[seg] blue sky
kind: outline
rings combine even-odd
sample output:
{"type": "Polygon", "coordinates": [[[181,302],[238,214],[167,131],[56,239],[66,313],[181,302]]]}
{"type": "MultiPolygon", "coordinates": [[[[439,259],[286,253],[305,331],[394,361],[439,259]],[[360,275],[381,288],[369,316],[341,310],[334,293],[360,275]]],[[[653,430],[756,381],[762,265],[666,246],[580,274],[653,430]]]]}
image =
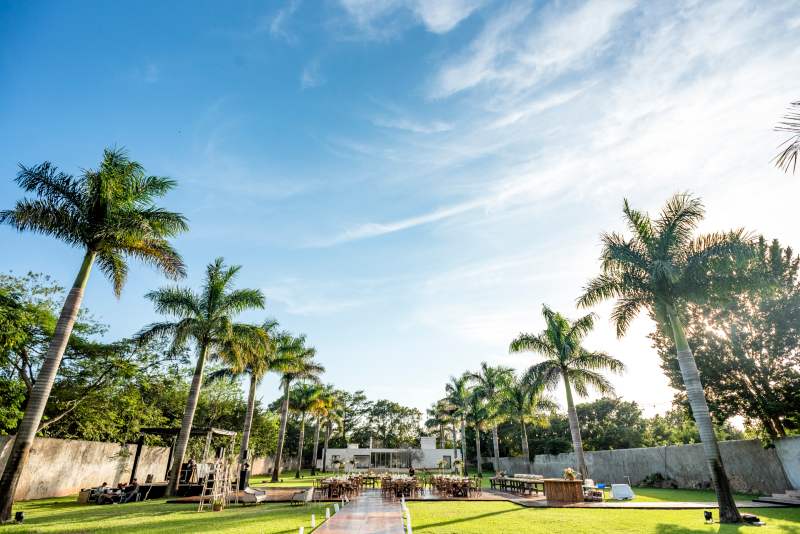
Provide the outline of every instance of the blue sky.
{"type": "MultiPolygon", "coordinates": [[[[0,198],[6,207],[21,195],[12,181],[18,164],[49,160],[70,173],[96,165],[105,146],[122,145],[153,174],[172,176],[180,185],[164,204],[189,216],[192,231],[175,242],[189,265],[188,285],[198,286],[204,266],[218,255],[243,266],[239,284],[264,289],[269,309],[243,317],[254,322],[273,315],[289,330],[306,333],[328,369],[325,381],[423,408],[440,396],[447,378],[485,360],[523,368],[535,358],[507,355],[507,343],[520,331],[539,331],[542,302],[570,315],[584,281],[597,272],[600,231],[621,230],[620,209],[623,196],[642,209],[656,210],[672,192],[688,190],[703,196],[709,210],[704,230],[743,226],[800,247],[796,210],[800,181],[769,166],[781,136],[771,130],[789,102],[800,98],[800,1],[690,1],[496,2],[489,0],[297,0],[285,2],[0,2],[0,198]]],[[[645,336],[652,326],[642,317],[624,340],[615,339],[603,305],[600,324],[586,345],[613,353],[629,364],[627,375],[613,379],[623,397],[640,402],[648,413],[667,409],[672,396],[645,336]]],[[[111,325],[111,336],[127,336],[155,317],[143,293],[166,282],[148,268],[136,266],[121,299],[114,299],[109,284],[95,272],[84,304],[111,325]]],[[[56,241],[0,228],[1,270],[49,272],[66,286],[78,268],[80,253],[56,241]]],[[[260,389],[266,401],[278,395],[272,377],[260,389]]]]}

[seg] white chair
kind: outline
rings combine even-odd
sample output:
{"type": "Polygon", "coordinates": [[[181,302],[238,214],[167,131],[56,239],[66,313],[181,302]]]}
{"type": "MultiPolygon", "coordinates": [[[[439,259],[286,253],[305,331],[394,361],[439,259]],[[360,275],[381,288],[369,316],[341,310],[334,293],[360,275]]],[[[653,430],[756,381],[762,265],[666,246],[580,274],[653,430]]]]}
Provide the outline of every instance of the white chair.
{"type": "Polygon", "coordinates": [[[634,499],[635,495],[630,485],[626,484],[612,484],[611,489],[611,495],[612,499],[619,500],[629,500],[634,499]]]}
{"type": "Polygon", "coordinates": [[[313,500],[314,492],[314,488],[309,488],[309,489],[294,493],[292,497],[291,504],[304,506],[313,500]]]}

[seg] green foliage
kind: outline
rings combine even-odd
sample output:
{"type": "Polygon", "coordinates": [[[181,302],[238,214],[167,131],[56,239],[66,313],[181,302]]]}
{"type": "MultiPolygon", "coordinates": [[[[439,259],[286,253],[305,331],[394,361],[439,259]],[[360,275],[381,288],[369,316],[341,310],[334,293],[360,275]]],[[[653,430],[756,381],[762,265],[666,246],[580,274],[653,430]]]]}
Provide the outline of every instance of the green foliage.
{"type": "MultiPolygon", "coordinates": [[[[798,430],[797,422],[800,415],[800,294],[800,260],[789,247],[784,250],[776,240],[769,244],[762,236],[755,247],[757,252],[745,268],[736,273],[738,284],[726,299],[713,302],[688,303],[680,314],[687,326],[686,335],[692,347],[703,381],[705,395],[717,422],[740,415],[759,427],[764,434],[773,438],[798,430]]],[[[675,347],[671,334],[659,329],[650,335],[661,359],[661,365],[674,388],[681,387],[682,379],[674,354],[675,347]]],[[[677,402],[684,402],[684,395],[678,395],[677,402]]]]}
{"type": "Polygon", "coordinates": [[[589,403],[579,404],[576,408],[581,426],[581,431],[585,450],[605,450],[643,447],[644,443],[645,423],[643,419],[641,410],[635,402],[625,401],[615,398],[605,397],[589,403]]]}

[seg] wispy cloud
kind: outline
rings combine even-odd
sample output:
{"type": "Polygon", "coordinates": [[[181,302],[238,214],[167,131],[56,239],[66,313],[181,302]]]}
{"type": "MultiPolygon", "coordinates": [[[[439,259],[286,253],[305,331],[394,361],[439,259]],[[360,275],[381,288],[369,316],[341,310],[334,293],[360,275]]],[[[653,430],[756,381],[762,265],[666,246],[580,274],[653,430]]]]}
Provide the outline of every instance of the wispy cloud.
{"type": "Polygon", "coordinates": [[[391,36],[400,31],[405,26],[396,19],[398,14],[407,13],[411,15],[409,23],[414,22],[421,23],[429,32],[441,34],[449,32],[484,4],[486,0],[339,0],[342,7],[359,30],[368,38],[379,38],[391,36]]]}
{"type": "Polygon", "coordinates": [[[528,6],[516,4],[491,20],[471,43],[467,52],[445,64],[436,77],[430,95],[439,99],[484,84],[488,84],[518,91],[582,66],[585,58],[599,55],[621,16],[636,6],[633,0],[612,1],[594,0],[566,13],[550,8],[550,12],[536,14],[536,20],[531,20],[534,11],[528,6]]]}
{"type": "Polygon", "coordinates": [[[329,239],[319,241],[309,244],[313,247],[322,247],[331,246],[351,241],[380,236],[443,220],[481,207],[483,203],[479,201],[472,201],[437,209],[423,215],[415,216],[386,223],[367,223],[345,231],[329,239]]]}
{"type": "Polygon", "coordinates": [[[268,28],[270,33],[273,37],[280,38],[292,43],[296,41],[296,36],[288,30],[288,26],[292,17],[300,6],[301,0],[289,0],[284,6],[276,11],[276,12],[269,20],[268,28]]]}
{"type": "Polygon", "coordinates": [[[373,124],[380,127],[401,130],[409,132],[426,134],[446,132],[453,129],[453,125],[442,121],[422,122],[407,118],[396,117],[394,118],[377,117],[372,120],[373,124]]]}
{"type": "Polygon", "coordinates": [[[303,67],[300,77],[300,84],[302,89],[308,89],[317,87],[325,83],[325,80],[320,70],[320,63],[318,59],[313,59],[303,67]]]}

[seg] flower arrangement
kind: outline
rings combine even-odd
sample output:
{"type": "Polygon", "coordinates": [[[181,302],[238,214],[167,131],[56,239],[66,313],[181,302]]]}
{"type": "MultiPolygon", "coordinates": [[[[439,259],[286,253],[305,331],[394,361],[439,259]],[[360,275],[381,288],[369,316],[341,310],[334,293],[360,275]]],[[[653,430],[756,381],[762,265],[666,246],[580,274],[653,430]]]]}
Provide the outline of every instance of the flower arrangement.
{"type": "Polygon", "coordinates": [[[564,479],[569,480],[574,480],[577,478],[577,474],[575,470],[573,468],[569,467],[565,469],[564,469],[563,473],[564,479]]]}

